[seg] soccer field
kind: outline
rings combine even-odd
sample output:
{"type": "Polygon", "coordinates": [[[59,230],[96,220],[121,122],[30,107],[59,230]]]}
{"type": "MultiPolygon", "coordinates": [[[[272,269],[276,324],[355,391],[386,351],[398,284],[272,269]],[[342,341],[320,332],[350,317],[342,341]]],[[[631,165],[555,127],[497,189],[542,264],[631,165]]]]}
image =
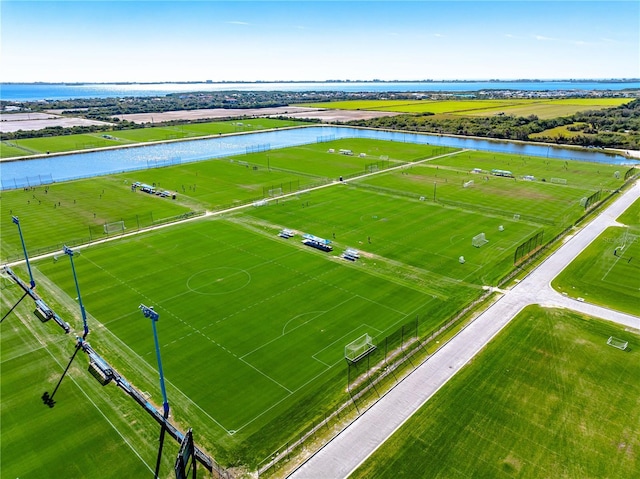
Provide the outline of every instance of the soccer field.
{"type": "Polygon", "coordinates": [[[518,477],[523,478],[634,477],[638,470],[637,451],[640,446],[640,385],[636,379],[640,374],[640,335],[611,323],[584,317],[568,311],[545,309],[537,306],[527,308],[502,331],[485,350],[447,384],[388,440],[350,477],[354,478],[417,478],[518,477]],[[622,351],[606,344],[610,336],[621,337],[629,342],[629,350],[622,351]]]}
{"type": "Polygon", "coordinates": [[[554,288],[573,297],[582,297],[587,301],[606,306],[640,316],[640,218],[637,214],[640,210],[640,202],[637,201],[618,219],[625,226],[610,227],[577,257],[552,283],[554,288]]]}
{"type": "MultiPolygon", "coordinates": [[[[281,445],[304,434],[321,418],[349,400],[345,345],[367,333],[381,343],[411,323],[420,338],[438,329],[512,270],[515,248],[542,232],[550,239],[561,226],[578,218],[585,210],[578,206],[582,197],[601,187],[615,188],[623,184],[606,166],[570,165],[552,159],[540,164],[508,155],[458,154],[433,160],[432,156],[450,152],[430,146],[347,139],[338,141],[191,164],[105,177],[96,181],[118,200],[122,212],[135,213],[139,205],[127,198],[155,201],[181,208],[217,207],[273,190],[275,178],[287,178],[327,186],[314,191],[296,191],[240,210],[209,216],[78,250],[74,261],[84,305],[89,315],[90,342],[100,354],[155,404],[160,405],[153,340],[148,320],[137,310],[140,304],[154,307],[161,317],[157,325],[173,420],[184,430],[191,425],[197,433],[197,442],[225,466],[242,466],[251,471],[281,445]],[[498,168],[515,161],[538,175],[536,168],[563,171],[568,185],[494,177],[472,189],[463,186],[472,164],[498,168]],[[127,187],[135,178],[179,191],[180,202],[133,193],[127,187]],[[304,233],[327,239],[334,250],[325,252],[301,244],[304,233]],[[359,259],[349,262],[340,256],[347,248],[359,251],[359,259]],[[339,181],[336,177],[373,172],[377,174],[361,179],[339,181]],[[291,229],[296,235],[288,239],[277,236],[282,229],[291,229]],[[435,203],[429,195],[435,177],[438,189],[435,203]],[[482,232],[488,241],[480,246],[473,241],[482,232]],[[348,147],[354,155],[337,152],[348,147]]],[[[39,293],[79,331],[77,293],[67,256],[32,262],[39,293]]],[[[87,194],[86,214],[98,201],[92,183],[72,182],[54,185],[51,190],[66,204],[87,194]]],[[[45,213],[32,207],[33,216],[20,213],[27,241],[34,230],[42,241],[47,241],[46,229],[36,230],[45,213]]],[[[19,248],[15,232],[3,227],[3,242],[19,248]]],[[[23,199],[28,192],[19,190],[2,197],[23,199]]],[[[51,389],[58,377],[50,374],[42,387],[51,389]]],[[[52,353],[65,361],[62,349],[52,353]]],[[[26,269],[15,268],[26,279],[26,269]]],[[[71,229],[71,219],[61,227],[71,229]]]]}
{"type": "MultiPolygon", "coordinates": [[[[253,434],[280,413],[310,401],[317,407],[311,396],[328,383],[345,379],[344,345],[365,333],[381,338],[402,324],[419,316],[423,318],[423,327],[432,328],[452,312],[451,301],[457,304],[478,294],[479,287],[449,284],[434,288],[434,294],[424,294],[429,288],[390,278],[382,268],[370,273],[363,268],[356,268],[339,258],[329,257],[301,245],[299,241],[258,234],[232,222],[211,220],[108,244],[85,251],[75,261],[78,276],[82,282],[83,300],[94,326],[103,325],[131,348],[138,361],[154,362],[152,339],[137,307],[140,303],[153,305],[162,318],[158,325],[167,378],[178,395],[188,397],[210,420],[209,429],[218,430],[217,437],[253,434]]],[[[37,270],[72,296],[75,290],[67,261],[37,262],[37,270]]],[[[341,397],[340,389],[332,392],[341,397]]]]}

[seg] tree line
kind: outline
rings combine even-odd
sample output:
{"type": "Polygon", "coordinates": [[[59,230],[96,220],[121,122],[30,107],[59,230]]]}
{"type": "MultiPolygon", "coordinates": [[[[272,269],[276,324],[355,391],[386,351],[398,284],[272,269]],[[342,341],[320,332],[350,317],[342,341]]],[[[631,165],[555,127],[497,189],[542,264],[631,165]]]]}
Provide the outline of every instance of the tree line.
{"type": "Polygon", "coordinates": [[[541,119],[534,115],[523,117],[503,114],[486,117],[436,116],[430,113],[402,115],[346,122],[348,125],[382,129],[392,129],[445,134],[514,140],[533,141],[584,146],[629,149],[640,149],[640,99],[636,99],[625,105],[601,110],[582,111],[569,116],[550,119],[541,119]],[[576,135],[541,135],[531,136],[561,126],[566,126],[568,131],[581,132],[576,135]]]}

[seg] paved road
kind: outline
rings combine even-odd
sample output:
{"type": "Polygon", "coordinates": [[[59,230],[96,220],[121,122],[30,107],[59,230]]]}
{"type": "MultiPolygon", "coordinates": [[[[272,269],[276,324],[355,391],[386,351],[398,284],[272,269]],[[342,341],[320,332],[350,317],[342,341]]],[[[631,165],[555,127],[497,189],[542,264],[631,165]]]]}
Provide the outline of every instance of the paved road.
{"type": "Polygon", "coordinates": [[[640,329],[640,318],[575,300],[561,295],[551,289],[550,282],[585,248],[606,228],[616,224],[615,219],[640,196],[640,183],[636,183],[595,219],[573,236],[560,248],[522,281],[508,291],[472,323],[432,356],[379,401],[289,476],[293,479],[322,479],[346,477],[366,459],[419,408],[468,362],[526,306],[532,304],[569,308],[580,312],[640,329]]]}

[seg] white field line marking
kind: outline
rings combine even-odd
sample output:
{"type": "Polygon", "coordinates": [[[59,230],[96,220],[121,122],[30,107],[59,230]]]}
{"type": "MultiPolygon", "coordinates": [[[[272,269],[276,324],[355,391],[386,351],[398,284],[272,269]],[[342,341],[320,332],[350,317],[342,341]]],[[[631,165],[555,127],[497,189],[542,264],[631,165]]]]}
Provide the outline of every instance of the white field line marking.
{"type": "MultiPolygon", "coordinates": [[[[352,300],[354,298],[348,298],[340,303],[334,306],[330,309],[322,312],[317,316],[297,327],[286,333],[287,334],[295,330],[322,315],[330,312],[341,306],[346,303],[352,300]]],[[[266,343],[256,348],[252,351],[244,355],[239,359],[243,359],[255,352],[261,349],[271,343],[281,338],[281,335],[266,343]]]]}
{"type": "MultiPolygon", "coordinates": [[[[25,352],[15,355],[11,357],[5,358],[0,362],[0,364],[3,364],[8,362],[19,358],[41,349],[44,349],[48,346],[43,344],[39,347],[32,349],[25,348],[25,352]]],[[[54,341],[51,343],[60,343],[63,341],[54,341]]]]}
{"type": "MultiPolygon", "coordinates": [[[[299,314],[288,320],[283,327],[281,337],[295,330],[311,321],[317,317],[327,312],[328,311],[311,311],[305,313],[299,314]],[[289,324],[293,321],[299,318],[309,314],[315,314],[315,316],[304,322],[295,327],[287,332],[286,329],[289,324]]],[[[278,337],[266,343],[262,346],[264,346],[279,338],[278,337]]]]}
{"type": "Polygon", "coordinates": [[[601,281],[605,282],[605,279],[613,268],[616,266],[621,257],[616,255],[616,259],[615,260],[611,266],[603,276],[601,279],[601,281]]]}
{"type": "Polygon", "coordinates": [[[241,361],[265,377],[285,390],[291,395],[292,391],[287,388],[271,377],[254,366],[248,362],[241,358],[237,358],[241,361]]]}
{"type": "MultiPolygon", "coordinates": [[[[365,301],[369,302],[378,306],[382,308],[388,309],[388,310],[401,315],[407,314],[403,312],[391,307],[387,305],[382,304],[377,301],[358,294],[356,296],[365,301]]],[[[377,330],[380,332],[382,331],[377,330]]]]}

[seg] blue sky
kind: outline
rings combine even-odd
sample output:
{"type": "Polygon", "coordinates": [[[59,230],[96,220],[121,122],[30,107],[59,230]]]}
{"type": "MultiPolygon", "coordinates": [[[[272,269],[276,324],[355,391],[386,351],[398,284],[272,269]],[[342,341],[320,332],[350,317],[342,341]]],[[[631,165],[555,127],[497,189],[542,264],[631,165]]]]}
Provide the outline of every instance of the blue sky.
{"type": "Polygon", "coordinates": [[[48,1],[0,0],[0,82],[113,82],[190,81],[373,80],[416,80],[620,78],[640,78],[640,4],[637,0],[617,1],[445,1],[257,1],[48,1]]]}

